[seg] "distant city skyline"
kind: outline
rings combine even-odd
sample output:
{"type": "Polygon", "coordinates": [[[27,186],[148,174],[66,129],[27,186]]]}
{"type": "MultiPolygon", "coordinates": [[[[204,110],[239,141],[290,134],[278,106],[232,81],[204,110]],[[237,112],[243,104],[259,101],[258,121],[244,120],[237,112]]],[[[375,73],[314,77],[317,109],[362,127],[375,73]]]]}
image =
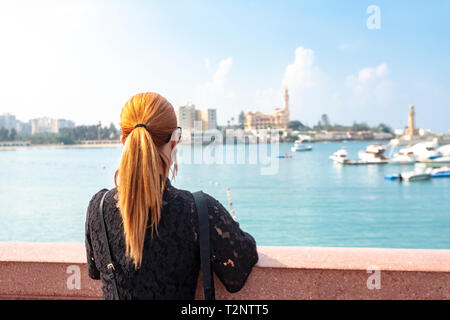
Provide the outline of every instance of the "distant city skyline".
{"type": "Polygon", "coordinates": [[[309,126],[315,125],[323,114],[327,114],[332,123],[350,125],[355,121],[375,125],[385,123],[394,129],[407,127],[408,105],[415,105],[417,127],[430,129],[437,132],[448,132],[450,125],[450,44],[447,39],[450,28],[447,21],[450,5],[449,1],[361,1],[357,2],[305,1],[241,2],[175,1],[168,3],[156,1],[43,1],[0,1],[0,35],[2,39],[0,54],[0,114],[11,112],[21,121],[43,117],[72,119],[76,124],[119,123],[121,108],[132,95],[145,91],[154,91],[162,94],[176,107],[191,101],[200,109],[217,109],[217,124],[224,126],[231,117],[237,118],[240,112],[255,111],[271,113],[275,107],[282,107],[282,90],[288,86],[290,94],[290,117],[309,126]],[[380,29],[369,29],[366,22],[370,16],[365,10],[373,3],[380,8],[380,29]]]}
{"type": "Polygon", "coordinates": [[[9,131],[14,129],[17,133],[24,134],[51,133],[59,133],[60,129],[67,128],[74,128],[75,124],[73,121],[65,119],[56,119],[48,117],[42,117],[30,119],[27,121],[23,121],[17,118],[14,114],[10,113],[4,113],[0,115],[0,129],[5,129],[9,131]]]}

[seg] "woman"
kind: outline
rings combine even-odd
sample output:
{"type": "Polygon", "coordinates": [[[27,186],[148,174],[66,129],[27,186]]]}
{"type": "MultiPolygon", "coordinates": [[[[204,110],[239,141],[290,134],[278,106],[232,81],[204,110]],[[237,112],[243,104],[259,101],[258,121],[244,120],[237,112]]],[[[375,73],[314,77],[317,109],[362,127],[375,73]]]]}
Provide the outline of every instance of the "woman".
{"type": "MultiPolygon", "coordinates": [[[[108,236],[118,293],[120,299],[194,299],[200,267],[198,225],[198,221],[195,203],[191,193],[172,186],[168,178],[172,163],[176,174],[176,148],[181,136],[181,128],[177,128],[177,121],[173,107],[165,98],[155,93],[143,93],[134,96],[126,103],[121,112],[121,121],[123,152],[119,168],[114,178],[116,187],[106,194],[103,204],[104,219],[108,236]]],[[[221,204],[211,196],[206,195],[210,228],[211,265],[213,270],[229,292],[236,292],[240,290],[258,259],[254,237],[240,229],[238,224],[221,204]]],[[[114,299],[113,284],[109,277],[107,249],[98,212],[101,199],[107,190],[103,189],[93,196],[88,207],[86,221],[86,247],[89,276],[94,279],[102,279],[103,299],[114,299]]]]}

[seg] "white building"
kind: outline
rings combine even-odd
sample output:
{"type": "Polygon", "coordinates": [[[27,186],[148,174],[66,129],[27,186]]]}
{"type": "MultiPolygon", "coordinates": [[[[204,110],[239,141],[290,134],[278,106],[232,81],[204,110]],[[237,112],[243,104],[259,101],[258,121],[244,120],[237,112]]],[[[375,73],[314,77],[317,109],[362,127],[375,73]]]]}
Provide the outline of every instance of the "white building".
{"type": "Polygon", "coordinates": [[[64,119],[58,119],[57,122],[58,131],[59,131],[64,128],[73,128],[75,127],[75,123],[72,121],[64,119]]]}
{"type": "Polygon", "coordinates": [[[57,133],[63,128],[74,128],[76,124],[72,121],[63,119],[55,119],[44,117],[42,118],[38,118],[30,120],[31,126],[31,134],[46,133],[57,133]]]}
{"type": "Polygon", "coordinates": [[[58,124],[57,120],[45,117],[41,118],[38,118],[30,120],[31,124],[31,132],[34,136],[34,134],[43,133],[58,133],[58,124]]]}
{"type": "Polygon", "coordinates": [[[18,133],[25,134],[31,134],[31,123],[29,122],[24,122],[17,120],[16,123],[16,130],[18,133]]]}
{"type": "Polygon", "coordinates": [[[4,115],[0,115],[0,129],[3,128],[7,130],[15,129],[16,127],[16,118],[14,115],[7,113],[2,114],[4,115]]]}

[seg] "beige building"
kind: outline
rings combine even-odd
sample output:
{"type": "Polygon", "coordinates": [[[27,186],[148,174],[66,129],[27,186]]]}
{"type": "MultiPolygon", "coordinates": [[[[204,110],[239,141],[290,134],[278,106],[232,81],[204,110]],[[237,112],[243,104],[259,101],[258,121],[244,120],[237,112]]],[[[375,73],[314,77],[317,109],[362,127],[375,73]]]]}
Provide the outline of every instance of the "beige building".
{"type": "Polygon", "coordinates": [[[264,114],[258,111],[256,112],[247,112],[245,116],[244,130],[247,131],[254,130],[271,128],[272,129],[286,129],[288,125],[290,119],[289,104],[289,100],[288,89],[285,87],[283,97],[283,109],[276,108],[273,114],[264,114]]]}
{"type": "Polygon", "coordinates": [[[217,128],[217,122],[216,109],[205,109],[201,110],[196,110],[197,114],[196,115],[196,120],[198,121],[202,121],[202,130],[212,130],[217,128]]]}
{"type": "Polygon", "coordinates": [[[195,105],[189,102],[188,101],[185,105],[179,106],[176,109],[176,114],[178,125],[184,129],[188,130],[194,127],[194,122],[196,117],[195,106],[195,105]]]}
{"type": "Polygon", "coordinates": [[[30,120],[31,124],[31,132],[32,134],[45,133],[58,133],[58,125],[57,120],[48,118],[46,117],[42,117],[44,118],[38,118],[30,120]]]}
{"type": "Polygon", "coordinates": [[[44,117],[42,118],[38,118],[30,120],[31,128],[31,134],[46,133],[57,133],[63,128],[74,128],[76,124],[72,121],[63,119],[53,119],[44,117]]]}
{"type": "Polygon", "coordinates": [[[188,102],[184,105],[178,106],[176,110],[176,113],[178,124],[185,131],[189,131],[193,130],[196,121],[201,121],[202,125],[202,130],[209,130],[217,128],[217,114],[216,109],[196,109],[194,104],[188,102]]]}

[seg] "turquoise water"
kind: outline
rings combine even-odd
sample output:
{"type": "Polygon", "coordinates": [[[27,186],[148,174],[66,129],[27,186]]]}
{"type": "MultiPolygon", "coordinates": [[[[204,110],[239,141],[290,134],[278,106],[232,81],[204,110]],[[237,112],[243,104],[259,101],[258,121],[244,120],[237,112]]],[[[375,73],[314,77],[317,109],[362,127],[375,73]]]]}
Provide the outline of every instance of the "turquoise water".
{"type": "MultiPolygon", "coordinates": [[[[315,143],[312,152],[296,153],[292,159],[278,159],[278,172],[273,175],[261,175],[261,166],[254,164],[208,164],[198,165],[181,163],[178,178],[172,183],[177,187],[194,191],[201,189],[217,198],[227,209],[231,209],[227,200],[226,187],[230,187],[231,195],[237,219],[243,229],[253,235],[259,245],[381,247],[404,248],[450,248],[450,179],[436,179],[408,184],[385,180],[384,175],[414,168],[388,165],[374,166],[338,166],[327,158],[344,144],[340,143],[315,143]]],[[[113,188],[113,176],[120,159],[121,147],[113,148],[71,149],[20,149],[12,151],[0,151],[0,241],[45,241],[84,242],[84,224],[87,205],[93,194],[104,187],[113,188]]],[[[345,144],[351,158],[356,158],[358,150],[365,149],[367,142],[350,142],[345,144]]],[[[280,144],[280,153],[289,152],[290,144],[280,144]]],[[[182,149],[180,156],[186,156],[182,149]]]]}

